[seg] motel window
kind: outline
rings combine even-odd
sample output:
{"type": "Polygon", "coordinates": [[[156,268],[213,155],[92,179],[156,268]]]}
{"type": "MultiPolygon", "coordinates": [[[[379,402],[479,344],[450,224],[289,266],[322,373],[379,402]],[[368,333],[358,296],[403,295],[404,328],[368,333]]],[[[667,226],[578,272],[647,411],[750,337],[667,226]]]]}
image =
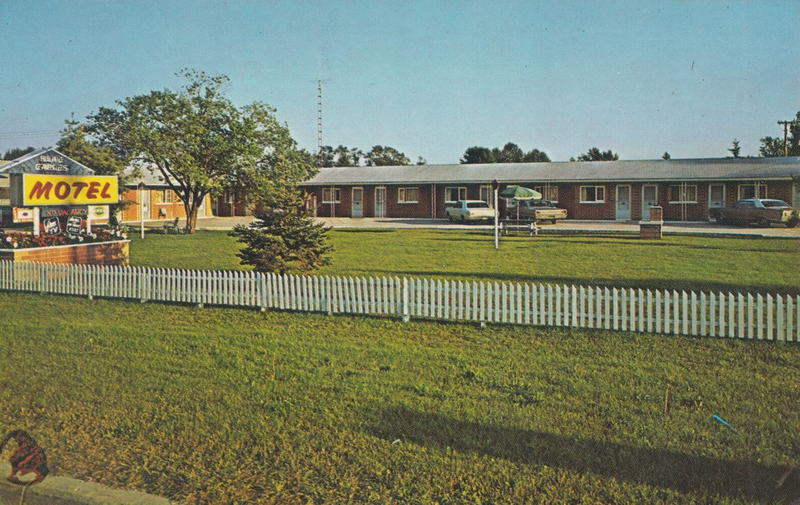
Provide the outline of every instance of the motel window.
{"type": "Polygon", "coordinates": [[[551,186],[537,186],[532,189],[542,194],[542,200],[548,200],[554,202],[558,202],[559,197],[558,192],[558,186],[551,186]]]}
{"type": "Polygon", "coordinates": [[[487,203],[491,208],[493,201],[493,193],[491,185],[480,185],[480,192],[479,199],[487,203]]]}
{"type": "Polygon", "coordinates": [[[458,201],[467,199],[467,187],[445,187],[445,203],[450,203],[458,201]]]}
{"type": "Polygon", "coordinates": [[[674,185],[670,186],[670,203],[697,203],[697,185],[690,185],[682,184],[680,185],[674,185]]]}
{"type": "Polygon", "coordinates": [[[341,199],[341,193],[340,188],[323,188],[322,193],[322,197],[323,203],[340,203],[341,199]]]}
{"type": "Polygon", "coordinates": [[[173,190],[160,190],[156,192],[156,203],[173,203],[173,190]]]}
{"type": "Polygon", "coordinates": [[[580,203],[601,203],[605,202],[605,186],[580,186],[580,203]]]}
{"type": "Polygon", "coordinates": [[[738,186],[738,199],[761,198],[767,198],[767,188],[766,184],[742,184],[738,186]]]}
{"type": "Polygon", "coordinates": [[[418,203],[419,197],[419,189],[416,187],[402,187],[398,189],[398,203],[409,204],[413,204],[418,203]]]}

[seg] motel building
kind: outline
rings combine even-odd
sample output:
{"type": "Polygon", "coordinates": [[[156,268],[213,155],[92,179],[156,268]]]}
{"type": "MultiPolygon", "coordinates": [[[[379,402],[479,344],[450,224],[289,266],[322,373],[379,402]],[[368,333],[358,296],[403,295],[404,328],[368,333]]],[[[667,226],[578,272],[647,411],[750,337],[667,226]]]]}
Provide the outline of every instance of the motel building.
{"type": "MultiPolygon", "coordinates": [[[[119,217],[120,222],[134,224],[142,220],[147,221],[170,221],[176,218],[184,220],[186,216],[183,204],[176,193],[171,189],[162,176],[154,170],[142,169],[136,172],[128,168],[123,175],[125,187],[120,199],[124,205],[119,217]]],[[[198,219],[213,216],[211,202],[211,197],[207,195],[198,210],[198,219]]]]}
{"type": "MultiPolygon", "coordinates": [[[[621,161],[473,164],[322,168],[316,176],[300,185],[308,193],[307,206],[321,217],[446,218],[445,206],[458,200],[482,200],[492,204],[492,181],[498,181],[500,189],[517,184],[537,190],[547,199],[568,210],[568,219],[589,220],[647,220],[649,206],[662,206],[665,220],[691,222],[708,221],[711,209],[733,205],[737,199],[758,197],[784,200],[796,207],[800,206],[800,157],[779,158],[743,158],[621,161]]],[[[500,201],[500,211],[506,205],[500,201]]]]}

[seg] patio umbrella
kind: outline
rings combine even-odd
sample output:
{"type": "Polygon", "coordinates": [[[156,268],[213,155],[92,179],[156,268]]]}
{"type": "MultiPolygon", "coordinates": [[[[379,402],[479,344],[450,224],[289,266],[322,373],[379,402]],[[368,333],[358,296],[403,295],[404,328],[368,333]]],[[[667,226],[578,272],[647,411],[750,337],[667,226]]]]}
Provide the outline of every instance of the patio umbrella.
{"type": "MultiPolygon", "coordinates": [[[[520,200],[542,199],[542,194],[532,189],[516,185],[513,185],[506,188],[498,194],[500,196],[507,199],[520,200]]],[[[519,219],[519,207],[517,204],[517,219],[519,219]]]]}
{"type": "Polygon", "coordinates": [[[516,185],[513,185],[506,188],[498,194],[502,197],[509,199],[521,200],[542,199],[542,194],[532,189],[516,185]]]}

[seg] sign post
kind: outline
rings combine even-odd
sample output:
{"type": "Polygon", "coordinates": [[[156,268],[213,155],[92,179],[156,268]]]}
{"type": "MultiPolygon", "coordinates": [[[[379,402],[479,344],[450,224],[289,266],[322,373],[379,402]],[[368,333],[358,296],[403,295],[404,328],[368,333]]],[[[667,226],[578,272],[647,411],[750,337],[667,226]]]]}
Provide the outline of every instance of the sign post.
{"type": "Polygon", "coordinates": [[[33,207],[33,236],[39,236],[40,232],[39,227],[40,229],[40,207],[33,207]]]}
{"type": "Polygon", "coordinates": [[[499,208],[498,210],[499,202],[499,194],[498,196],[499,184],[496,179],[492,181],[492,186],[494,193],[494,245],[495,249],[499,249],[499,208]]]}

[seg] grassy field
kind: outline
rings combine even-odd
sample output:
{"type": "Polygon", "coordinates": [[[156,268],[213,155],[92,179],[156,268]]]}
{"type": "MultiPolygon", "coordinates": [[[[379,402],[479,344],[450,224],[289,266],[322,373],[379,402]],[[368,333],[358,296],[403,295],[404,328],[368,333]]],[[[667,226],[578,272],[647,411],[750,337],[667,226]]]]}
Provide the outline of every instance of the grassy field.
{"type": "Polygon", "coordinates": [[[0,418],[4,426],[28,428],[46,449],[54,472],[163,495],[182,503],[336,504],[667,503],[787,503],[800,494],[800,478],[795,472],[780,489],[774,485],[787,466],[797,463],[800,386],[800,350],[796,345],[517,327],[478,328],[473,326],[344,317],[131,303],[61,297],[0,293],[5,349],[0,358],[0,418]],[[738,429],[734,432],[708,419],[716,411],[738,429]]]}
{"type": "MultiPolygon", "coordinates": [[[[490,235],[478,230],[337,230],[330,233],[334,252],[331,265],[320,271],[325,274],[423,276],[456,278],[575,283],[626,287],[765,291],[800,294],[800,241],[792,239],[715,238],[682,236],[668,236],[662,240],[643,240],[633,236],[577,235],[503,238],[500,251],[494,251],[490,235]]],[[[133,265],[184,268],[225,269],[243,269],[236,256],[237,243],[224,232],[205,231],[191,236],[171,235],[148,235],[143,242],[134,236],[131,253],[133,265]]]]}

